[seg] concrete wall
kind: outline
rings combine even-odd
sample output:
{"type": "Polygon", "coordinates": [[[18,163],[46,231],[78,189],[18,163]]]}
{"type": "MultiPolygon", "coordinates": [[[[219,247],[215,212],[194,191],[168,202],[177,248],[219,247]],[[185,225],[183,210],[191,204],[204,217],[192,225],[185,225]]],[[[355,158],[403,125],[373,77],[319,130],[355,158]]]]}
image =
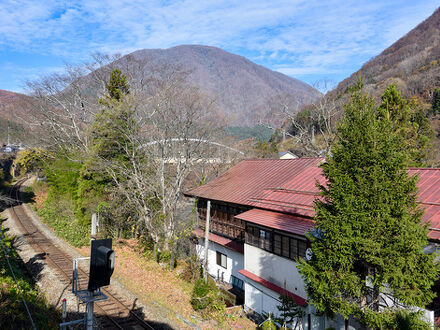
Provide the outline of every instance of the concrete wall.
{"type": "Polygon", "coordinates": [[[287,290],[300,296],[306,299],[306,293],[304,283],[297,269],[297,263],[289,259],[281,257],[253,246],[246,244],[244,245],[245,265],[245,269],[250,272],[282,288],[286,288],[287,290]]]}
{"type": "MultiPolygon", "coordinates": [[[[263,286],[249,279],[246,279],[245,286],[245,306],[261,314],[268,313],[270,312],[272,316],[279,316],[279,312],[277,307],[281,305],[279,298],[279,294],[266,288],[263,286]]],[[[311,327],[310,330],[322,330],[326,328],[326,320],[322,317],[314,315],[315,310],[310,306],[305,308],[305,314],[310,314],[311,327]]],[[[308,329],[308,315],[307,315],[302,319],[303,329],[308,329]]]]}
{"type": "MultiPolygon", "coordinates": [[[[237,252],[229,249],[221,245],[214,242],[210,241],[208,247],[208,273],[217,279],[217,278],[223,274],[223,278],[224,282],[230,283],[230,276],[233,275],[242,280],[246,279],[237,271],[244,269],[244,258],[243,254],[237,252]],[[216,253],[217,251],[226,255],[227,257],[227,267],[226,269],[216,263],[216,253]]],[[[198,245],[196,247],[199,258],[202,260],[204,259],[204,239],[201,238],[198,245]]]]}

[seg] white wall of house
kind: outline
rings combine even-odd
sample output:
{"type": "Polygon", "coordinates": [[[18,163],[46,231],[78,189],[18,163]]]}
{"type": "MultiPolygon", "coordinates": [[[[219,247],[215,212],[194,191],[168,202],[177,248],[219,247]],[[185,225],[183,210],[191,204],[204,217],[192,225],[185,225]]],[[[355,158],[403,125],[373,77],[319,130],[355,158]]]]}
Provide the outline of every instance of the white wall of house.
{"type": "MultiPolygon", "coordinates": [[[[223,281],[229,283],[231,275],[233,275],[242,280],[246,279],[237,271],[244,269],[244,258],[243,254],[227,248],[221,245],[214,242],[210,241],[208,247],[208,273],[217,279],[219,276],[221,280],[223,274],[223,281]],[[217,260],[216,253],[217,251],[227,256],[227,267],[225,268],[217,264],[217,260]]],[[[196,247],[199,258],[202,260],[204,259],[204,240],[202,237],[196,247]]]]}
{"type": "Polygon", "coordinates": [[[270,290],[259,284],[249,279],[245,279],[245,306],[250,308],[255,311],[261,314],[270,312],[273,315],[279,315],[277,307],[280,305],[279,294],[270,290]]]}
{"type": "MultiPolygon", "coordinates": [[[[246,279],[245,286],[245,306],[261,314],[268,313],[270,312],[272,316],[279,316],[279,311],[277,307],[281,305],[279,298],[279,294],[249,279],[246,279]]],[[[305,313],[310,314],[311,330],[322,330],[326,328],[326,320],[322,317],[315,315],[313,307],[309,306],[305,308],[305,313]]],[[[304,329],[308,330],[308,315],[306,315],[302,321],[304,329]]]]}
{"type": "Polygon", "coordinates": [[[276,285],[302,297],[306,298],[305,286],[300,274],[299,273],[297,267],[297,263],[292,260],[278,256],[274,254],[248,244],[244,244],[244,250],[245,262],[244,269],[276,285]]]}
{"type": "MultiPolygon", "coordinates": [[[[250,272],[282,288],[286,287],[287,290],[307,299],[304,283],[297,269],[297,263],[289,259],[281,257],[251,245],[245,244],[244,248],[245,264],[245,269],[250,272]]],[[[259,313],[270,313],[275,316],[280,315],[277,306],[280,306],[279,294],[246,277],[245,282],[245,306],[259,313]]],[[[306,314],[310,314],[310,330],[323,330],[329,327],[332,327],[338,330],[345,330],[345,321],[341,316],[334,319],[328,319],[324,317],[315,315],[315,309],[309,304],[305,309],[306,314]]],[[[348,330],[354,330],[359,328],[359,324],[354,320],[350,320],[348,330]]],[[[308,315],[303,318],[303,328],[308,330],[308,315]]]]}

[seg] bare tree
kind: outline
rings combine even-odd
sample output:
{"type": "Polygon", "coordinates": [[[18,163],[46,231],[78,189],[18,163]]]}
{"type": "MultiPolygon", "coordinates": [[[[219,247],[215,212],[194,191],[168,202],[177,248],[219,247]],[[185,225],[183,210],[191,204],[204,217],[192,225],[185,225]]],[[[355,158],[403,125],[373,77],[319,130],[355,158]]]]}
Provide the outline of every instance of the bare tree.
{"type": "Polygon", "coordinates": [[[66,65],[64,72],[51,74],[34,81],[27,82],[27,94],[31,96],[29,110],[26,121],[37,133],[42,143],[48,147],[58,148],[60,146],[67,148],[73,148],[77,150],[87,150],[89,143],[86,131],[99,107],[97,101],[104,93],[105,85],[115,60],[119,56],[108,56],[95,53],[93,62],[75,66],[66,65]]]}
{"type": "MultiPolygon", "coordinates": [[[[182,228],[183,220],[181,214],[183,207],[182,192],[191,176],[192,180],[198,175],[194,174],[202,170],[206,164],[228,161],[224,156],[227,152],[218,152],[222,147],[210,144],[220,128],[212,116],[213,101],[207,98],[197,89],[189,85],[178,72],[168,72],[165,80],[155,81],[156,86],[152,89],[153,93],[146,97],[142,107],[138,109],[137,115],[141,117],[143,125],[142,134],[142,140],[135,143],[140,146],[135,151],[132,150],[133,161],[130,168],[124,169],[131,172],[127,175],[130,181],[116,184],[131,201],[138,206],[155,243],[163,242],[163,249],[168,250],[182,228]],[[155,209],[150,208],[157,203],[161,206],[155,209]]],[[[116,172],[112,177],[117,178],[116,172]]]]}
{"type": "Polygon", "coordinates": [[[34,123],[40,126],[44,143],[49,146],[79,151],[83,154],[83,158],[93,156],[93,171],[105,173],[113,180],[107,190],[107,197],[113,207],[107,215],[117,222],[115,235],[120,235],[120,226],[132,226],[137,233],[149,236],[155,244],[166,250],[173,248],[173,243],[190,223],[186,218],[188,206],[181,196],[185,188],[195,185],[210,172],[235,161],[243,153],[228,146],[222,140],[222,121],[216,117],[216,106],[212,99],[190,84],[188,80],[189,73],[171,65],[138,58],[116,58],[98,54],[91,63],[78,67],[67,67],[66,73],[53,75],[28,84],[29,90],[35,101],[34,123]],[[114,106],[113,111],[125,110],[132,113],[136,126],[132,120],[113,128],[119,132],[118,152],[122,152],[124,161],[93,155],[93,142],[90,138],[90,127],[105,109],[105,104],[99,104],[98,99],[104,96],[110,73],[116,66],[127,76],[130,93],[114,106]]]}
{"type": "Polygon", "coordinates": [[[281,133],[283,143],[288,137],[292,140],[297,149],[304,155],[311,156],[323,156],[329,153],[335,134],[335,122],[341,112],[340,107],[334,96],[328,95],[322,97],[312,105],[304,107],[303,108],[298,100],[288,95],[279,95],[276,99],[272,100],[270,104],[272,117],[283,118],[283,123],[279,129],[269,124],[265,125],[275,131],[277,130],[281,133]]]}

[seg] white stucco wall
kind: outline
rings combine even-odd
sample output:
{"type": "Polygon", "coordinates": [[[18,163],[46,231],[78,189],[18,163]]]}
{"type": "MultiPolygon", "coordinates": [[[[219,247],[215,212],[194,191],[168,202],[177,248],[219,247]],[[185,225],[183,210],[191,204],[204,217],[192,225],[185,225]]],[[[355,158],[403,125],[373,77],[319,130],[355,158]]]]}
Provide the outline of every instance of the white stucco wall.
{"type": "MultiPolygon", "coordinates": [[[[242,280],[246,279],[237,271],[244,269],[244,258],[243,254],[227,248],[221,245],[214,242],[210,241],[208,247],[208,273],[217,279],[217,277],[223,273],[224,282],[230,283],[230,276],[233,275],[242,280]],[[226,255],[227,257],[227,267],[226,269],[216,263],[216,253],[217,251],[226,255]]],[[[204,259],[204,239],[200,239],[199,243],[196,247],[199,258],[202,260],[204,259]]]]}
{"type": "MultiPolygon", "coordinates": [[[[245,306],[261,314],[270,312],[273,316],[279,316],[279,311],[277,307],[281,305],[279,298],[279,294],[249,279],[246,279],[245,286],[245,306]]],[[[324,318],[314,315],[315,311],[312,306],[305,307],[305,313],[310,314],[311,330],[323,330],[327,327],[324,318]]],[[[306,315],[302,321],[304,329],[308,329],[308,316],[306,315]]]]}
{"type": "Polygon", "coordinates": [[[289,259],[281,257],[253,246],[246,244],[244,246],[245,264],[244,269],[282,288],[286,288],[287,290],[304,298],[306,298],[306,293],[304,283],[297,269],[297,263],[289,259]]]}
{"type": "MultiPolygon", "coordinates": [[[[297,269],[297,263],[289,259],[278,256],[266,251],[250,245],[245,244],[244,248],[245,256],[244,265],[246,270],[282,288],[286,287],[287,290],[300,296],[306,299],[307,297],[304,283],[297,269]]],[[[259,313],[270,313],[276,316],[279,315],[278,307],[280,305],[279,294],[246,277],[245,284],[245,306],[250,308],[259,313]]],[[[315,309],[310,304],[304,310],[306,314],[310,315],[311,330],[323,330],[329,327],[333,327],[338,330],[345,330],[345,321],[341,316],[331,320],[324,317],[315,315],[315,309]]],[[[357,324],[354,320],[350,320],[349,330],[354,330],[358,328],[357,324]]],[[[308,315],[303,318],[303,328],[308,330],[308,315]]]]}

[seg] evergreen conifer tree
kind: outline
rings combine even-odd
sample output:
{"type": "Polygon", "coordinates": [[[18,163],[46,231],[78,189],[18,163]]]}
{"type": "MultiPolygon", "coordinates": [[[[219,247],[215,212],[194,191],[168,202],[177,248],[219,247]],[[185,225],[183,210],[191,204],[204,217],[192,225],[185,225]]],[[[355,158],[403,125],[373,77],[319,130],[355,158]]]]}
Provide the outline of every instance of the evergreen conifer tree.
{"type": "Polygon", "coordinates": [[[305,315],[304,310],[297,304],[295,302],[291,297],[284,294],[281,294],[279,297],[281,304],[277,306],[278,311],[279,309],[280,315],[279,313],[281,324],[291,324],[296,318],[302,323],[302,319],[305,315]]]}
{"type": "Polygon", "coordinates": [[[105,201],[104,195],[106,190],[112,185],[112,179],[106,171],[106,167],[117,164],[121,166],[129,166],[129,155],[134,146],[130,138],[138,133],[140,128],[134,116],[134,112],[131,107],[130,102],[127,98],[129,94],[129,87],[126,76],[117,68],[111,72],[109,82],[106,86],[106,95],[97,102],[103,105],[102,111],[96,114],[94,121],[88,130],[89,144],[89,154],[82,167],[79,182],[79,195],[82,202],[79,206],[78,214],[84,217],[87,222],[89,218],[88,210],[94,211],[99,203],[105,201]]]}
{"type": "Polygon", "coordinates": [[[409,156],[409,166],[420,167],[425,166],[433,146],[432,142],[434,134],[424,110],[419,105],[416,99],[412,99],[408,102],[397,89],[395,85],[390,85],[381,97],[382,101],[378,109],[378,116],[385,118],[396,132],[402,136],[402,142],[406,146],[409,156]]]}
{"type": "Polygon", "coordinates": [[[381,298],[388,296],[399,304],[407,306],[424,306],[431,301],[434,295],[430,289],[438,274],[433,255],[424,254],[423,248],[427,243],[428,224],[421,224],[422,211],[417,204],[417,177],[410,177],[407,170],[411,157],[402,135],[395,127],[392,108],[383,107],[377,108],[373,99],[356,90],[345,108],[345,115],[338,128],[338,141],[332,149],[332,156],[321,166],[328,183],[320,188],[321,199],[315,202],[316,228],[310,237],[313,256],[309,262],[302,261],[299,267],[305,282],[309,300],[319,311],[331,316],[340,313],[345,319],[352,315],[371,328],[385,327],[393,314],[392,310],[381,304],[381,298]]]}

